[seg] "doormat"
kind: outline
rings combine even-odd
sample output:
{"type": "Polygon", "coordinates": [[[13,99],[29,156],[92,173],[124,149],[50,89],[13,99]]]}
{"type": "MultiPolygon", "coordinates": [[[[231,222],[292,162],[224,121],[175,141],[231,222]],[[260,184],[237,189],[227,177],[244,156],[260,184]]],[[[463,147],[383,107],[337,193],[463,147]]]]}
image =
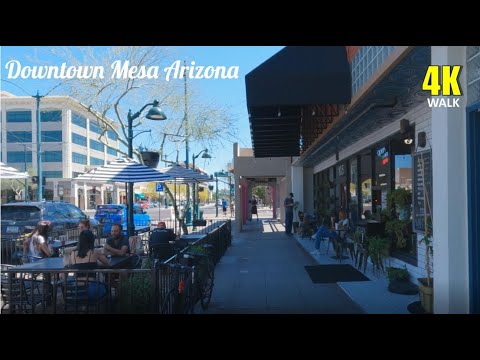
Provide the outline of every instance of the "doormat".
{"type": "Polygon", "coordinates": [[[326,265],[308,266],[304,266],[311,279],[313,283],[333,283],[342,282],[365,281],[370,281],[365,275],[360,272],[350,265],[346,264],[341,264],[337,265],[326,265]]]}

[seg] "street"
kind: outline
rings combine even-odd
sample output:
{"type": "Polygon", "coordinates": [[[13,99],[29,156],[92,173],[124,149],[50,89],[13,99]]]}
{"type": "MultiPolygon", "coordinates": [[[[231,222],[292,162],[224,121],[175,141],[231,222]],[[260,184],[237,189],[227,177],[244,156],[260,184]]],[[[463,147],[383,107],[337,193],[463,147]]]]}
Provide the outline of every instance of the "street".
{"type": "MultiPolygon", "coordinates": [[[[172,219],[173,211],[173,207],[169,207],[167,210],[165,207],[155,208],[149,208],[145,211],[150,215],[152,223],[156,223],[159,219],[164,220],[168,220],[172,219]]],[[[215,205],[216,204],[212,203],[207,205],[199,207],[203,212],[203,217],[206,219],[215,219],[216,211],[215,205]]],[[[84,210],[85,214],[91,217],[93,217],[95,213],[95,210],[84,210]]],[[[219,214],[218,218],[224,218],[221,206],[218,209],[218,214],[219,214]]],[[[230,215],[230,211],[228,208],[227,215],[230,215]]]]}

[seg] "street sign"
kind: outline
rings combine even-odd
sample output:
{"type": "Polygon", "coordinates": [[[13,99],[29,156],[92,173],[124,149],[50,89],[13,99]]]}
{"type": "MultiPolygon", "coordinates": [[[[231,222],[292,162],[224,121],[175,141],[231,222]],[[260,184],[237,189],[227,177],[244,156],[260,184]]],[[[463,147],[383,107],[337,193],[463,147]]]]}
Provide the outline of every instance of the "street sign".
{"type": "Polygon", "coordinates": [[[156,183],[156,192],[162,192],[164,191],[163,184],[160,183],[156,183]]]}
{"type": "Polygon", "coordinates": [[[218,177],[230,177],[231,175],[230,173],[226,172],[215,172],[215,176],[218,177]]]}

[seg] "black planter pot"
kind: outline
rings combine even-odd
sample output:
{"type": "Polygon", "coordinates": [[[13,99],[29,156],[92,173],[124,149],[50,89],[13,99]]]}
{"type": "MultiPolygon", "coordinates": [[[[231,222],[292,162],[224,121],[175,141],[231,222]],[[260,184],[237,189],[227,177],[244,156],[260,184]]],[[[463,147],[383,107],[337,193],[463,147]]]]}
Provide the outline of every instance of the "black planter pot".
{"type": "Polygon", "coordinates": [[[160,155],[158,152],[147,151],[145,152],[141,152],[141,154],[143,161],[144,165],[149,166],[147,167],[155,168],[158,166],[160,155]]]}

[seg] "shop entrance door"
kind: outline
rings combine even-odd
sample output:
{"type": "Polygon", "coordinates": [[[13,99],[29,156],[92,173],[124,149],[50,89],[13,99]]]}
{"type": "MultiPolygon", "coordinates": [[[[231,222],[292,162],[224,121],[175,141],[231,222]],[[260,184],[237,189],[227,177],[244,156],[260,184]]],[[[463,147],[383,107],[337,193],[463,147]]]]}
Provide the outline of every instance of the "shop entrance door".
{"type": "Polygon", "coordinates": [[[480,102],[467,108],[467,158],[468,164],[467,168],[468,196],[469,202],[468,206],[469,236],[469,262],[470,284],[470,313],[480,313],[480,217],[480,124],[480,102]]]}

